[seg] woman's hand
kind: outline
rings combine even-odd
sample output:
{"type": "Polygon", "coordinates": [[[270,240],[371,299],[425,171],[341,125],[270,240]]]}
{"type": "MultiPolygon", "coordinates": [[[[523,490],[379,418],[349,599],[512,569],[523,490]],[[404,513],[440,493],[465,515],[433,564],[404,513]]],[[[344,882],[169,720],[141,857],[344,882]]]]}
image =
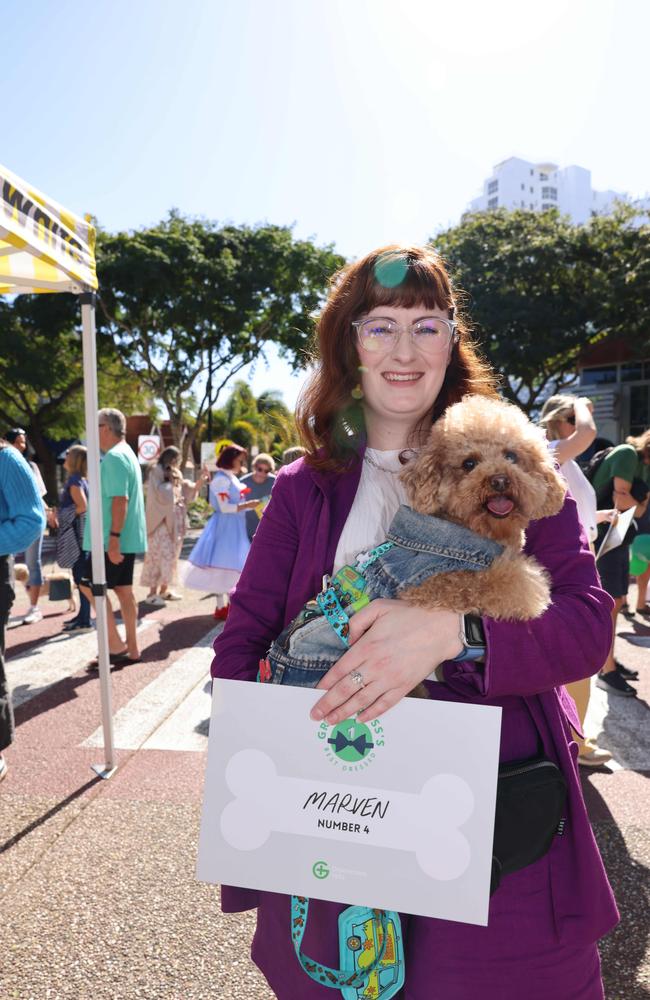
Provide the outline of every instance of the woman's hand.
{"type": "Polygon", "coordinates": [[[350,717],[358,716],[360,722],[375,719],[395,705],[443,661],[455,657],[461,650],[459,613],[442,610],[429,610],[411,606],[400,600],[377,599],[351,617],[349,638],[351,647],[320,681],[317,688],[328,691],[311,710],[311,718],[318,721],[324,718],[331,725],[350,717]],[[352,672],[359,672],[363,681],[363,688],[351,677],[352,672]]]}

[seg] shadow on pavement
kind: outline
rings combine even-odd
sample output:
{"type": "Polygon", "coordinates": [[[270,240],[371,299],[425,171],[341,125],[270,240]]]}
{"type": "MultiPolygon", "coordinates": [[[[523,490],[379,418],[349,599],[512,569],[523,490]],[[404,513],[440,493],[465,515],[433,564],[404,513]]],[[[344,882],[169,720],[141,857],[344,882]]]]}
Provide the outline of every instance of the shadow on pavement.
{"type": "MultiPolygon", "coordinates": [[[[586,777],[582,783],[588,812],[592,820],[592,824],[605,867],[621,913],[621,921],[614,930],[599,942],[606,1000],[648,1000],[647,988],[638,979],[637,973],[644,965],[650,930],[647,918],[647,902],[650,891],[650,869],[632,857],[626,841],[618,827],[604,799],[586,777]]],[[[629,830],[628,840],[635,834],[629,830]]],[[[639,855],[643,847],[640,843],[639,855]]]]}
{"type": "Polygon", "coordinates": [[[170,652],[177,651],[185,651],[194,645],[216,625],[212,615],[194,615],[179,617],[170,622],[164,624],[160,627],[157,641],[146,647],[142,654],[142,663],[166,659],[170,652]]]}
{"type": "Polygon", "coordinates": [[[4,843],[0,845],[0,855],[13,847],[23,839],[58,813],[82,795],[98,782],[104,780],[98,775],[96,775],[65,798],[60,801],[48,811],[33,821],[20,831],[15,834],[4,843]]]}
{"type": "Polygon", "coordinates": [[[14,687],[12,694],[16,701],[15,716],[16,728],[44,712],[50,711],[69,701],[78,697],[77,689],[89,682],[97,679],[99,673],[93,672],[88,672],[81,675],[77,674],[63,679],[53,684],[48,684],[34,693],[28,686],[19,684],[14,687]],[[26,701],[21,700],[23,694],[26,690],[30,691],[29,697],[26,701]]]}

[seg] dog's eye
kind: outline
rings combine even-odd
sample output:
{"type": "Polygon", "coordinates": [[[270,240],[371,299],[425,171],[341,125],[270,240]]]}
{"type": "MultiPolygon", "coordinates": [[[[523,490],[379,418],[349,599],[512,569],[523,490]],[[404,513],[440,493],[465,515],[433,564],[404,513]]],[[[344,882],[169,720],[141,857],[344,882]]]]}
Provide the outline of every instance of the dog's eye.
{"type": "Polygon", "coordinates": [[[477,464],[477,460],[473,458],[466,458],[462,463],[462,469],[467,472],[471,471],[475,468],[477,464]]]}
{"type": "Polygon", "coordinates": [[[516,452],[509,450],[504,451],[504,456],[506,460],[515,464],[517,463],[518,459],[516,452]]]}

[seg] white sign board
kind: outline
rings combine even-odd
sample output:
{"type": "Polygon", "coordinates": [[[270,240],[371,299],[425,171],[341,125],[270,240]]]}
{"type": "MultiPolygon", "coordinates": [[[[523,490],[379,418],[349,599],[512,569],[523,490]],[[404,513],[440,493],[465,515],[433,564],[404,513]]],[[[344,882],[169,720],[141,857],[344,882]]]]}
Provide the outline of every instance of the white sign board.
{"type": "Polygon", "coordinates": [[[635,506],[623,512],[618,514],[616,520],[611,522],[596,555],[596,560],[608,552],[621,545],[634,519],[635,506]]]}
{"type": "Polygon", "coordinates": [[[206,465],[211,472],[216,471],[216,462],[217,458],[216,453],[216,446],[217,442],[202,442],[200,448],[200,456],[201,466],[206,465]]]}
{"type": "Polygon", "coordinates": [[[158,459],[161,453],[161,440],[160,436],[154,435],[138,435],[138,459],[141,464],[147,464],[158,459]]]}
{"type": "Polygon", "coordinates": [[[310,720],[309,710],[321,694],[311,689],[215,679],[197,873],[202,880],[487,925],[501,713],[499,708],[406,698],[379,720],[363,725],[352,719],[333,727],[310,720]]]}

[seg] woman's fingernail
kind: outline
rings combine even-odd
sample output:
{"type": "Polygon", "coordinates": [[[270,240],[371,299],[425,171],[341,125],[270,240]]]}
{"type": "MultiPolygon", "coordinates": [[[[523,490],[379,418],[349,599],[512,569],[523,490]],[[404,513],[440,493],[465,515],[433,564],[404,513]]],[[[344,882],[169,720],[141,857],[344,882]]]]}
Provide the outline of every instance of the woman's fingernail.
{"type": "Polygon", "coordinates": [[[314,708],[310,713],[311,719],[315,721],[321,721],[323,717],[323,713],[321,710],[314,708]]]}

